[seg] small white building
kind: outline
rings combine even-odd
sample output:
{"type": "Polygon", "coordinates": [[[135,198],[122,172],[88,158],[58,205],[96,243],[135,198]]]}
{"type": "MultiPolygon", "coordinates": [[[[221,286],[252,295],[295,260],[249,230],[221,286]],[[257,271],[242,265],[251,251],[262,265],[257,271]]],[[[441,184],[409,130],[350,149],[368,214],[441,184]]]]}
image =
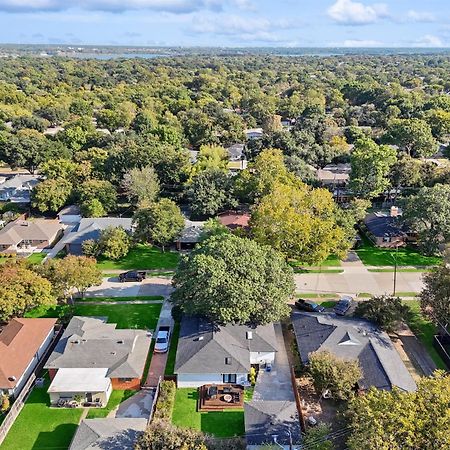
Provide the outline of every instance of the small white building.
{"type": "Polygon", "coordinates": [[[260,139],[264,136],[264,132],[262,128],[251,128],[253,129],[248,129],[244,130],[245,135],[247,139],[247,140],[251,140],[260,139]]]}

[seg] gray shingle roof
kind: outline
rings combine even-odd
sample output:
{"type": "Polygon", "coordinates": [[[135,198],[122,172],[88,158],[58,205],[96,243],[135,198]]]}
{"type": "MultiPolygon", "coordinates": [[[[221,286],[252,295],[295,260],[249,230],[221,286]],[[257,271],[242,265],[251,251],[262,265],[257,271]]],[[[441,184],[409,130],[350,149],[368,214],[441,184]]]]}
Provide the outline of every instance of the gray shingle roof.
{"type": "Polygon", "coordinates": [[[108,368],[108,378],[141,378],[151,340],[145,330],[115,329],[116,325],[106,323],[106,318],[74,316],[62,336],[46,364],[45,368],[108,368]]]}
{"type": "Polygon", "coordinates": [[[69,450],[133,450],[135,442],[139,434],[144,431],[147,425],[147,419],[117,418],[107,418],[105,419],[84,419],[79,425],[70,445],[69,450]]]}
{"type": "Polygon", "coordinates": [[[291,401],[253,401],[244,404],[244,409],[245,425],[247,445],[259,445],[267,443],[274,443],[274,435],[276,435],[277,442],[282,445],[289,445],[291,438],[293,444],[298,444],[301,440],[301,434],[298,413],[296,403],[291,401]]]}
{"type": "Polygon", "coordinates": [[[100,232],[109,227],[121,227],[130,232],[132,228],[132,218],[121,218],[105,217],[103,218],[82,218],[76,230],[72,232],[66,240],[66,243],[71,244],[80,244],[89,239],[97,240],[100,236],[100,232]]]}
{"type": "Polygon", "coordinates": [[[277,344],[273,324],[251,328],[241,325],[229,325],[223,326],[215,325],[200,317],[186,317],[182,319],[175,366],[175,373],[244,373],[250,371],[250,352],[274,352],[277,348],[277,344]],[[248,331],[253,335],[248,339],[248,331]],[[226,363],[225,358],[229,358],[226,363]]]}
{"type": "Polygon", "coordinates": [[[376,214],[372,213],[367,215],[364,221],[365,225],[372,235],[379,238],[388,237],[406,236],[405,230],[403,229],[402,224],[399,217],[393,217],[386,215],[376,214]]]}
{"type": "Polygon", "coordinates": [[[309,360],[309,354],[314,351],[327,350],[338,357],[349,360],[358,360],[363,372],[363,378],[360,383],[363,388],[374,386],[380,389],[391,389],[394,385],[409,392],[416,389],[415,383],[405,366],[387,334],[377,329],[375,325],[363,319],[357,319],[339,318],[333,314],[321,314],[297,312],[292,315],[292,320],[297,341],[300,357],[303,363],[307,364],[309,360]]]}

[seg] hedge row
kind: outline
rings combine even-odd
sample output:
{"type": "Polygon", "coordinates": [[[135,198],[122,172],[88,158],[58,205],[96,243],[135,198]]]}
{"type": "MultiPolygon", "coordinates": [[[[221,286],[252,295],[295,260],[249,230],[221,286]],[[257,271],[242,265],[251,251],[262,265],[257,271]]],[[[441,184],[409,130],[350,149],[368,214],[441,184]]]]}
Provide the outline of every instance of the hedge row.
{"type": "Polygon", "coordinates": [[[161,381],[160,388],[158,398],[154,414],[154,418],[164,420],[171,422],[172,414],[174,407],[176,391],[176,384],[172,381],[161,381]]]}

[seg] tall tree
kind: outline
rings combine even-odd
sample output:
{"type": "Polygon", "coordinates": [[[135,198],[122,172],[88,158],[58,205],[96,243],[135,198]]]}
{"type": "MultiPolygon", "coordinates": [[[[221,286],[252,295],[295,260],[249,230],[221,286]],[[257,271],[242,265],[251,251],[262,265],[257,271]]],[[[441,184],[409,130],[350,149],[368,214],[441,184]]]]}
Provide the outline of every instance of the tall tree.
{"type": "Polygon", "coordinates": [[[84,255],[94,257],[102,256],[109,259],[117,260],[127,255],[130,249],[131,239],[125,230],[121,227],[108,227],[101,231],[99,239],[97,241],[93,240],[85,240],[82,245],[84,255]]]}
{"type": "Polygon", "coordinates": [[[351,170],[350,186],[354,193],[366,198],[372,198],[384,192],[390,185],[389,180],[387,176],[391,168],[396,163],[396,150],[390,146],[384,145],[380,146],[370,139],[361,139],[356,141],[354,149],[351,155],[351,170]]]}
{"type": "Polygon", "coordinates": [[[431,127],[427,122],[421,119],[414,118],[412,119],[397,119],[393,121],[388,128],[387,133],[384,139],[387,143],[398,146],[402,150],[412,157],[424,157],[433,155],[437,149],[437,143],[433,136],[431,127]]]}
{"type": "Polygon", "coordinates": [[[289,312],[287,300],[293,296],[294,290],[293,271],[278,254],[269,247],[259,245],[254,241],[229,234],[219,234],[199,243],[189,256],[183,258],[173,279],[173,284],[176,289],[170,298],[188,314],[200,314],[220,323],[263,324],[277,321],[287,316],[289,312]]]}
{"type": "Polygon", "coordinates": [[[421,450],[425,449],[436,450],[450,447],[450,429],[448,425],[450,417],[450,377],[442,372],[436,372],[433,377],[419,379],[417,392],[405,392],[395,388],[391,391],[372,389],[364,395],[355,397],[351,400],[349,409],[351,434],[347,442],[348,447],[352,450],[421,450]]]}
{"type": "Polygon", "coordinates": [[[36,208],[43,213],[48,212],[57,212],[67,203],[72,191],[72,186],[69,181],[59,178],[61,179],[48,179],[43,181],[35,186],[32,192],[32,206],[36,208]]]}
{"type": "Polygon", "coordinates": [[[159,193],[160,186],[157,174],[152,166],[147,166],[140,169],[138,168],[131,169],[125,173],[122,183],[122,186],[129,200],[136,202],[139,207],[144,207],[155,201],[159,193]]]}
{"type": "Polygon", "coordinates": [[[429,255],[439,252],[440,245],[450,240],[450,185],[437,184],[431,188],[425,187],[420,190],[417,195],[410,197],[406,199],[403,211],[403,219],[410,227],[413,231],[418,233],[419,237],[419,244],[423,252],[429,255]]]}
{"type": "Polygon", "coordinates": [[[0,267],[0,321],[5,322],[14,316],[22,316],[28,311],[39,306],[50,306],[56,304],[56,299],[52,291],[52,286],[50,282],[26,267],[24,264],[7,262],[0,267]]]}
{"type": "Polygon", "coordinates": [[[116,206],[116,200],[117,196],[115,188],[109,181],[103,180],[91,179],[78,186],[76,191],[80,204],[83,204],[94,199],[99,201],[106,212],[113,210],[116,206]]]}
{"type": "Polygon", "coordinates": [[[184,227],[185,220],[178,206],[171,200],[162,198],[159,202],[151,204],[148,208],[141,209],[137,211],[134,217],[134,223],[136,224],[135,235],[140,241],[149,242],[162,247],[163,252],[166,246],[179,236],[184,227]]]}
{"type": "Polygon", "coordinates": [[[230,175],[218,169],[207,169],[194,177],[190,185],[187,193],[190,201],[190,205],[192,210],[192,214],[197,217],[209,217],[217,215],[217,213],[229,208],[237,207],[237,202],[233,195],[233,181],[230,175]]]}
{"type": "Polygon", "coordinates": [[[208,169],[219,170],[226,171],[228,164],[228,155],[226,151],[223,147],[215,145],[202,145],[200,148],[195,165],[192,168],[192,177],[208,169]]]}
{"type": "Polygon", "coordinates": [[[279,184],[274,187],[272,192],[262,198],[253,211],[250,224],[252,236],[259,243],[269,245],[286,256],[309,264],[318,264],[325,260],[331,253],[344,257],[350,245],[345,229],[339,226],[337,222],[337,209],[331,194],[326,189],[313,189],[301,183],[297,183],[298,187],[279,184]]]}

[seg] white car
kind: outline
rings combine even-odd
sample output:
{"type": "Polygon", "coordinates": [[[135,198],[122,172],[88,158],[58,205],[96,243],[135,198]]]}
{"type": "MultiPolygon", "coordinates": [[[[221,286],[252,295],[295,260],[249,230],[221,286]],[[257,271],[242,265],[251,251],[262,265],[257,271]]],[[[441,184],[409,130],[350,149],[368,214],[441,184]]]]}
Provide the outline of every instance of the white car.
{"type": "Polygon", "coordinates": [[[154,347],[154,352],[157,353],[164,353],[168,351],[169,347],[170,330],[169,327],[161,327],[158,332],[156,338],[155,346],[154,347]]]}

